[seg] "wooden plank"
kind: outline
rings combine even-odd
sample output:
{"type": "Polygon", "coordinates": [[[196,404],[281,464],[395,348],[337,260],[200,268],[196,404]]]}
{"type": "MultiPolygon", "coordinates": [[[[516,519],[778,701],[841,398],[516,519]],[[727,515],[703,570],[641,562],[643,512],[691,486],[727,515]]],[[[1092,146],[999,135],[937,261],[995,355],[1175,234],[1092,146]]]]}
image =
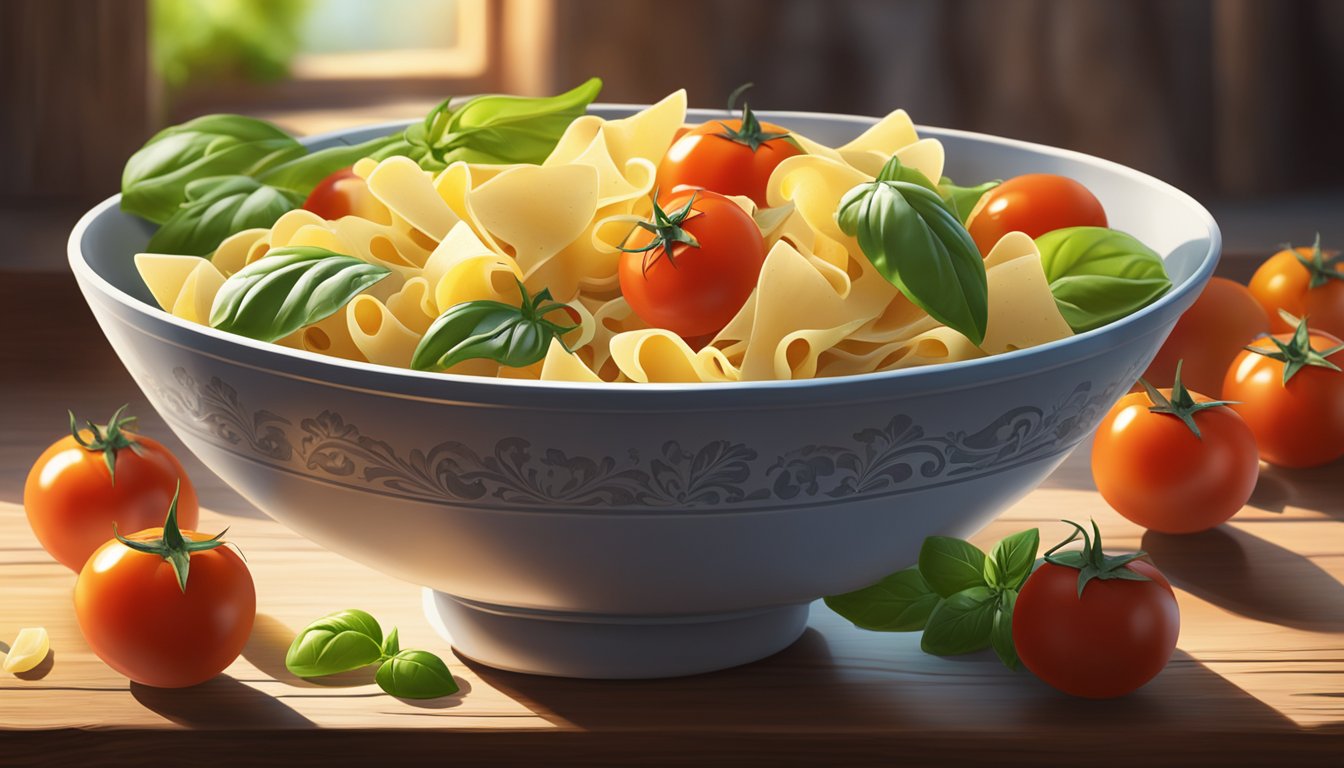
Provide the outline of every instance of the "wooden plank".
{"type": "Polygon", "coordinates": [[[1251,504],[1228,526],[1191,538],[1146,534],[1108,510],[1092,488],[1085,450],[1075,455],[1038,489],[975,538],[983,546],[1025,526],[1040,525],[1044,542],[1063,538],[1061,518],[1098,520],[1111,547],[1145,547],[1177,587],[1183,625],[1178,653],[1162,676],[1134,695],[1105,703],[1066,698],[1024,673],[1008,673],[989,652],[945,660],[920,653],[917,636],[861,632],[817,603],[807,632],[797,644],[763,662],[710,675],[645,682],[560,680],[500,672],[460,659],[429,629],[420,612],[419,590],[321,549],[258,514],[187,454],[148,407],[99,336],[65,275],[8,275],[0,283],[0,325],[29,329],[6,340],[0,404],[0,641],[26,625],[47,626],[55,652],[51,663],[24,677],[0,676],[0,765],[35,765],[58,758],[81,766],[134,761],[144,748],[189,750],[198,764],[299,764],[321,754],[384,760],[441,755],[443,759],[583,765],[641,755],[669,763],[719,761],[740,765],[984,759],[999,764],[1076,764],[1084,747],[1103,765],[1138,759],[1154,764],[1190,764],[1219,758],[1237,764],[1338,764],[1344,745],[1344,504],[1344,477],[1339,465],[1305,472],[1267,471],[1251,504]],[[79,634],[70,602],[74,576],[39,550],[22,509],[22,482],[31,460],[62,431],[66,406],[99,418],[128,400],[151,432],[179,453],[199,488],[206,531],[231,526],[230,538],[246,551],[259,594],[257,626],[242,657],[219,678],[196,688],[168,692],[128,683],[94,658],[79,634]],[[323,613],[347,607],[364,607],[401,630],[404,645],[442,654],[463,688],[458,696],[418,705],[386,697],[364,673],[318,682],[295,679],[282,664],[293,630],[323,613]]]}

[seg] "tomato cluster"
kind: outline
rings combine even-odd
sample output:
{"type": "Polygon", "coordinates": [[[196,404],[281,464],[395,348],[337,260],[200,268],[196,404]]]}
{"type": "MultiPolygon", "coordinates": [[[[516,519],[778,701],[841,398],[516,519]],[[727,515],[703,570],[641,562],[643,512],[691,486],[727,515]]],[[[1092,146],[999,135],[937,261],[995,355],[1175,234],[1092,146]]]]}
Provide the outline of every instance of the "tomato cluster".
{"type": "Polygon", "coordinates": [[[220,539],[195,532],[199,515],[196,493],[181,464],[163,445],[132,430],[134,418],[123,416],[124,407],[105,425],[88,424],[81,430],[70,415],[71,434],[50,445],[30,470],[25,487],[24,504],[30,524],[41,545],[57,560],[79,574],[75,589],[75,611],[81,631],[93,651],[108,665],[135,682],[161,687],[185,687],[214,677],[237,658],[249,636],[255,616],[255,590],[245,562],[220,539]]]}
{"type": "Polygon", "coordinates": [[[1099,492],[1120,514],[1150,529],[1168,533],[1188,533],[1209,529],[1232,517],[1248,500],[1259,474],[1259,460],[1283,467],[1301,468],[1325,465],[1344,456],[1344,347],[1338,334],[1344,332],[1344,268],[1336,255],[1321,251],[1319,238],[1312,248],[1286,248],[1261,264],[1248,286],[1215,277],[1179,321],[1141,380],[1148,392],[1127,395],[1106,416],[1094,437],[1092,467],[1099,492]],[[1158,392],[1152,385],[1172,385],[1158,392]]]}

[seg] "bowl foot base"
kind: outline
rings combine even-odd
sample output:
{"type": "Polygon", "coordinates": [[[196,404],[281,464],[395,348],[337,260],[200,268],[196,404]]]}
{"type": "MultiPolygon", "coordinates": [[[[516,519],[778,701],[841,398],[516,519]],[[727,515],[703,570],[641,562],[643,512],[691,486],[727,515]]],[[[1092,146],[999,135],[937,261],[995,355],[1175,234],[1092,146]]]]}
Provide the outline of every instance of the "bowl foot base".
{"type": "Polygon", "coordinates": [[[752,662],[778,652],[796,641],[806,627],[809,605],[803,604],[729,613],[665,617],[619,616],[541,611],[479,603],[425,588],[423,594],[424,611],[431,625],[464,657],[489,666],[510,671],[552,676],[603,679],[632,679],[683,676],[713,671],[752,662]]]}

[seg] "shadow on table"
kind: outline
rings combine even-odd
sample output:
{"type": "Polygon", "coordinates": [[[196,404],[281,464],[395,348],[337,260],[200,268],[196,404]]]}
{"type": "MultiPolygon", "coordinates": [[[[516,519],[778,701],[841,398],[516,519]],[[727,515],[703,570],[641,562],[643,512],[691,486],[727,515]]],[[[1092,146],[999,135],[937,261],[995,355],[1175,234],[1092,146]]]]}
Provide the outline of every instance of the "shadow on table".
{"type": "Polygon", "coordinates": [[[793,646],[767,659],[743,667],[691,677],[641,681],[596,681],[547,678],[495,670],[469,660],[462,660],[485,682],[556,724],[590,730],[797,735],[851,733],[857,741],[891,739],[903,744],[959,737],[986,742],[1031,732],[1034,750],[1060,751],[1059,741],[1078,744],[1127,724],[1137,733],[1159,729],[1174,739],[1227,724],[1253,729],[1293,727],[1285,717],[1179,651],[1166,672],[1134,695],[1105,703],[1080,700],[1055,691],[1025,671],[1010,672],[989,652],[950,660],[921,654],[914,635],[862,632],[834,617],[814,616],[813,624],[793,646]]]}
{"type": "MultiPolygon", "coordinates": [[[[14,676],[20,679],[28,681],[34,681],[43,679],[50,673],[54,666],[56,654],[54,649],[49,649],[47,654],[38,665],[24,672],[14,673],[14,676]]],[[[8,649],[6,646],[5,650],[7,653],[8,649]]]]}
{"type": "Polygon", "coordinates": [[[1303,556],[1236,528],[1221,526],[1198,534],[1174,535],[1149,531],[1142,537],[1142,546],[1156,565],[1174,585],[1228,611],[1256,620],[1311,631],[1344,632],[1344,586],[1327,572],[1303,556]]]}
{"type": "Polygon", "coordinates": [[[1275,513],[1283,513],[1287,505],[1319,512],[1344,521],[1344,461],[1337,461],[1324,466],[1306,469],[1294,469],[1262,464],[1257,484],[1247,506],[1275,513]]]}
{"type": "Polygon", "coordinates": [[[130,684],[131,695],[142,705],[173,722],[187,727],[205,729],[250,730],[308,728],[317,727],[313,722],[275,698],[245,685],[226,675],[220,675],[204,683],[187,688],[175,689],[156,688],[135,683],[130,684]]]}

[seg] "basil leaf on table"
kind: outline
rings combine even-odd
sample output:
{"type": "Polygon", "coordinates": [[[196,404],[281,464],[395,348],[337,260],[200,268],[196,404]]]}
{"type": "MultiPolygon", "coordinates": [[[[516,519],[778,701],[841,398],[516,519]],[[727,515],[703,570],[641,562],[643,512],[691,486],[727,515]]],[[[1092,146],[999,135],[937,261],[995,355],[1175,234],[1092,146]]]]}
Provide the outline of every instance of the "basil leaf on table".
{"type": "Polygon", "coordinates": [[[312,623],[296,636],[286,654],[285,664],[288,670],[299,677],[317,677],[355,670],[376,662],[383,656],[381,628],[373,617],[364,611],[350,609],[326,616],[312,623]]]}
{"type": "Polygon", "coordinates": [[[305,150],[296,140],[280,129],[264,121],[237,115],[221,114],[201,117],[160,131],[128,159],[123,171],[121,209],[156,223],[163,223],[174,214],[183,200],[188,183],[204,178],[232,175],[250,175],[304,154],[305,150]]]}
{"type": "Polygon", "coordinates": [[[435,320],[423,336],[412,357],[411,368],[415,370],[443,370],[468,359],[489,359],[509,367],[523,367],[543,360],[552,340],[574,330],[575,326],[563,326],[546,318],[546,314],[565,309],[565,305],[553,302],[549,290],[545,289],[531,297],[520,281],[521,307],[490,300],[469,301],[452,306],[435,320]]]}
{"type": "Polygon", "coordinates": [[[877,270],[909,299],[940,322],[968,337],[976,345],[983,341],[988,317],[987,280],[983,260],[965,227],[938,194],[924,185],[902,181],[875,181],[859,185],[845,194],[835,215],[842,232],[857,238],[860,248],[877,270]]]}
{"type": "Polygon", "coordinates": [[[383,691],[395,697],[407,699],[425,699],[436,698],[458,692],[459,687],[444,662],[434,654],[419,650],[406,650],[398,653],[383,663],[376,672],[375,681],[383,691]]]}
{"type": "Polygon", "coordinates": [[[966,541],[949,537],[932,536],[925,539],[919,554],[918,567],[922,576],[940,596],[949,597],[969,588],[987,586],[984,576],[985,566],[985,555],[978,548],[966,541]]]}
{"type": "Polygon", "coordinates": [[[998,604],[994,612],[990,634],[990,643],[996,654],[1005,666],[1012,670],[1017,670],[1020,666],[1020,660],[1016,652],[1012,634],[1012,622],[1016,599],[1018,593],[1016,589],[1006,589],[998,597],[998,604]]]}
{"type": "Polygon", "coordinates": [[[303,200],[286,191],[266,185],[246,176],[235,175],[199,179],[188,184],[185,189],[185,200],[151,237],[146,247],[149,252],[187,255],[210,256],[225,238],[244,229],[269,227],[285,213],[297,207],[303,200]]]}
{"type": "Polygon", "coordinates": [[[909,568],[890,575],[873,585],[853,592],[824,598],[828,607],[860,628],[877,631],[914,631],[922,629],[940,598],[922,577],[918,568],[909,568]]]}
{"type": "Polygon", "coordinates": [[[1006,537],[998,542],[985,562],[985,579],[990,586],[1018,590],[1033,570],[1036,553],[1039,547],[1039,531],[1035,527],[1006,537]]]}
{"type": "Polygon", "coordinates": [[[966,589],[942,600],[934,610],[928,621],[921,639],[921,649],[928,653],[938,655],[957,655],[974,652],[990,645],[993,620],[997,608],[998,596],[995,590],[983,585],[966,589]]]}
{"type": "Polygon", "coordinates": [[[1151,303],[1172,287],[1160,256],[1135,238],[1122,232],[1102,227],[1072,227],[1047,233],[1035,239],[1050,289],[1062,315],[1075,332],[1092,330],[1124,317],[1151,303]]]}
{"type": "Polygon", "coordinates": [[[277,248],[230,276],[216,294],[209,321],[213,327],[263,341],[274,341],[334,313],[361,292],[389,275],[392,270],[349,256],[337,254],[322,248],[307,246],[277,248]]]}
{"type": "Polygon", "coordinates": [[[966,224],[971,213],[982,196],[990,190],[1002,183],[1001,180],[988,181],[975,186],[967,187],[958,186],[949,178],[944,175],[937,186],[937,190],[942,199],[947,202],[962,224],[966,224]]]}

